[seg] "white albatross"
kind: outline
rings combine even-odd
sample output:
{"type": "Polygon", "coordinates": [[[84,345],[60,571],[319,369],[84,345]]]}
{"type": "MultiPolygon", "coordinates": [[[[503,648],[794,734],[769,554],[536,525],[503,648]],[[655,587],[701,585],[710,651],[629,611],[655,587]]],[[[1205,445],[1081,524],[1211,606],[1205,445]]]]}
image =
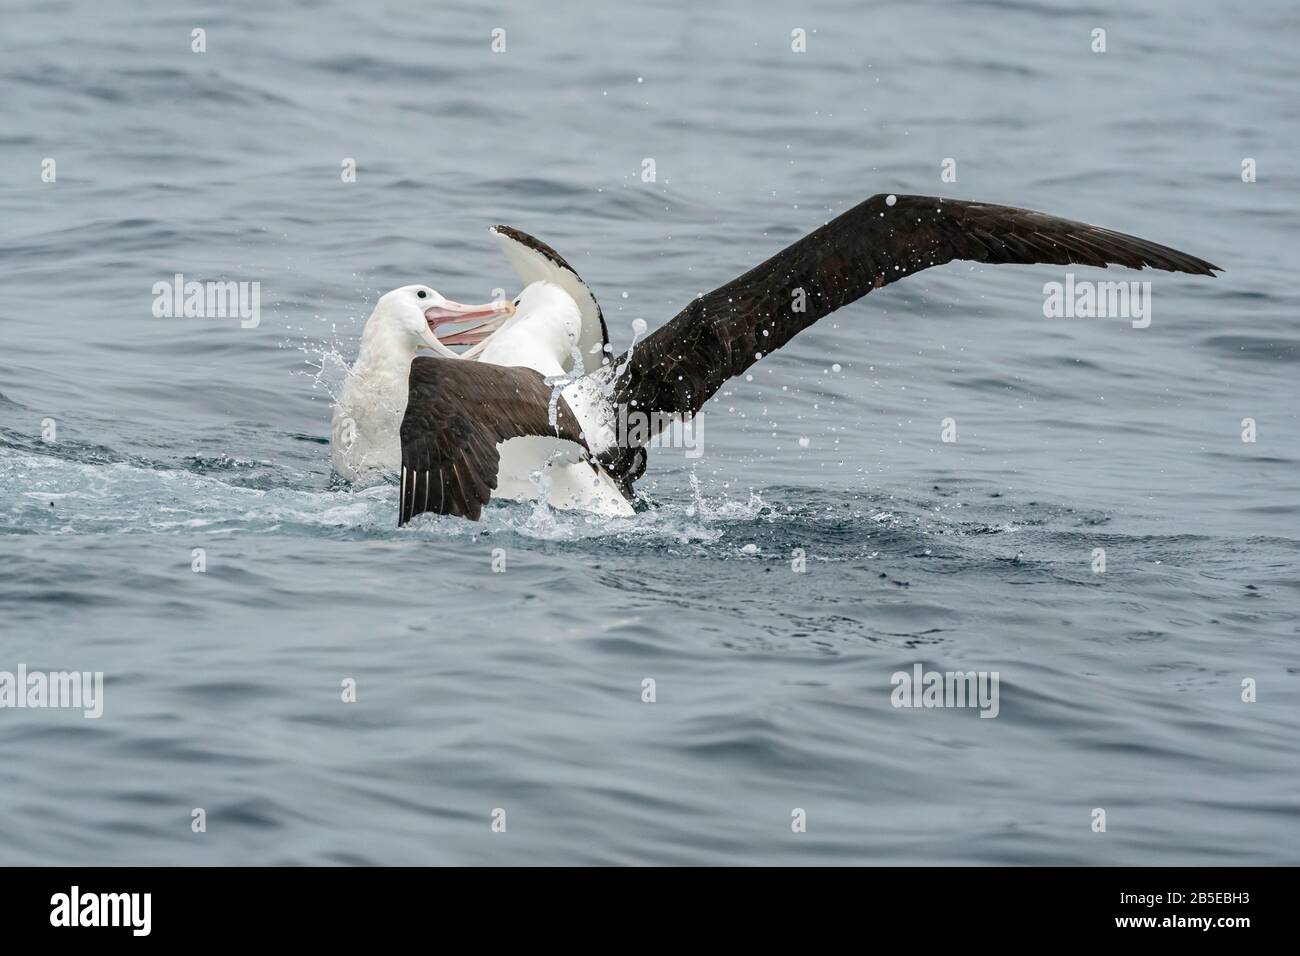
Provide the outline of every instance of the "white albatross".
{"type": "Polygon", "coordinates": [[[668,421],[691,419],[723,384],[824,316],[879,288],[926,268],[957,260],[991,263],[1113,265],[1213,276],[1220,267],[1177,250],[1115,231],[1015,207],[920,196],[877,195],[854,207],[727,284],[696,298],[672,319],[616,359],[611,356],[605,324],[595,296],[558,252],[524,233],[500,225],[493,230],[525,288],[514,301],[467,307],[449,301],[427,286],[405,286],[381,297],[363,332],[360,354],[347,379],[333,418],[332,457],[336,472],[353,481],[372,474],[399,476],[399,525],[425,511],[477,520],[490,498],[546,499],[551,505],[613,515],[632,514],[633,483],[645,469],[646,430],[616,429],[618,420],[633,409],[660,430],[668,421]],[[478,318],[484,323],[451,336],[434,334],[443,325],[478,318]],[[449,345],[471,345],[459,355],[449,345]]]}

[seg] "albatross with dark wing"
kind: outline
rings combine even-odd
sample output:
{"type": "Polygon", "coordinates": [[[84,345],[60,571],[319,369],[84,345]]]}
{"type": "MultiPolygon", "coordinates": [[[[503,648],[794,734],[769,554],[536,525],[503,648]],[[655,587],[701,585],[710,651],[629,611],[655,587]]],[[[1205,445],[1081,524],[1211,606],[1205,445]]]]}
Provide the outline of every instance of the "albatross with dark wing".
{"type": "Polygon", "coordinates": [[[646,430],[617,430],[619,408],[636,411],[655,424],[694,417],[719,387],[823,317],[875,290],[919,271],[956,260],[991,263],[1121,266],[1212,276],[1219,267],[1186,253],[1123,233],[1020,208],[930,197],[878,195],[852,208],[734,280],[691,301],[679,314],[621,355],[611,359],[598,304],[576,272],[550,248],[515,230],[496,229],[514,266],[527,285],[507,318],[502,307],[484,326],[443,342],[477,343],[462,356],[444,348],[431,358],[389,353],[390,378],[403,378],[403,392],[381,416],[400,436],[400,524],[425,511],[477,520],[490,498],[547,496],[551,504],[614,514],[630,514],[634,482],[645,469],[646,430]],[[561,462],[559,489],[546,473],[552,459],[561,462]]]}

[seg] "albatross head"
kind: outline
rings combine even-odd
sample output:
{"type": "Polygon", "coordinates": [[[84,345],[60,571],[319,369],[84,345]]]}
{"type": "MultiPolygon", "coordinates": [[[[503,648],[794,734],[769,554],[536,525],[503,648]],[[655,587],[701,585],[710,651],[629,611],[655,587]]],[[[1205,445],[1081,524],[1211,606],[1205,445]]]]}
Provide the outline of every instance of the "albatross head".
{"type": "Polygon", "coordinates": [[[421,348],[430,349],[442,357],[460,357],[447,346],[477,344],[493,333],[514,311],[513,303],[503,300],[477,305],[468,305],[449,300],[428,286],[410,285],[390,291],[379,299],[366,327],[364,337],[374,336],[405,344],[413,352],[421,348]],[[471,328],[439,336],[436,330],[442,325],[479,322],[471,328]]]}

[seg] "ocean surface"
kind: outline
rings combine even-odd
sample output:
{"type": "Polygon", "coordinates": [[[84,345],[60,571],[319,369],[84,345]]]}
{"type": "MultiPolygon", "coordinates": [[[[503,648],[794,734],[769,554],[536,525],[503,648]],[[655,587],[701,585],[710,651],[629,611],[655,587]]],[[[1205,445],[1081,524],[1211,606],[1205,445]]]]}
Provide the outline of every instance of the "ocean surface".
{"type": "Polygon", "coordinates": [[[4,1],[0,29],[0,670],[103,672],[102,717],[72,709],[0,708],[0,864],[1295,864],[1300,862],[1300,375],[1296,240],[1300,205],[1300,13],[1294,4],[991,2],[618,5],[345,3],[214,5],[4,1]],[[1150,280],[1151,326],[1119,318],[1045,318],[1044,283],[1065,280],[1067,269],[949,264],[875,293],[825,320],[727,386],[702,416],[700,456],[659,448],[640,487],[650,502],[635,518],[608,520],[513,503],[490,505],[481,523],[426,517],[398,531],[395,489],[331,490],[327,455],[332,397],[377,295],[416,281],[471,303],[519,291],[487,228],[507,222],[557,247],[595,288],[620,351],[640,318],[650,327],[865,197],[881,192],[937,194],[1038,208],[1167,242],[1226,268],[1220,278],[1073,269],[1076,279],[1150,280]],[[259,283],[259,319],[157,317],[153,289],[174,277],[259,283]],[[893,674],[997,671],[998,709],[893,707],[893,674]]]}

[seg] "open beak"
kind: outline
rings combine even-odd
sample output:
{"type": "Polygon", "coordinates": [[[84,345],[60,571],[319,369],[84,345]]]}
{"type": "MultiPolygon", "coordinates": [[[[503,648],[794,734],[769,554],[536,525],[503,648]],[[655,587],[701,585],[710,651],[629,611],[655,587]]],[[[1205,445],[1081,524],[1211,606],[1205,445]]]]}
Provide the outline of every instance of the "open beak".
{"type": "Polygon", "coordinates": [[[438,327],[453,323],[457,324],[483,319],[479,325],[438,338],[445,345],[473,345],[482,341],[498,329],[515,311],[515,305],[507,299],[480,305],[466,305],[446,299],[441,305],[431,307],[424,312],[430,330],[435,333],[438,327]]]}

